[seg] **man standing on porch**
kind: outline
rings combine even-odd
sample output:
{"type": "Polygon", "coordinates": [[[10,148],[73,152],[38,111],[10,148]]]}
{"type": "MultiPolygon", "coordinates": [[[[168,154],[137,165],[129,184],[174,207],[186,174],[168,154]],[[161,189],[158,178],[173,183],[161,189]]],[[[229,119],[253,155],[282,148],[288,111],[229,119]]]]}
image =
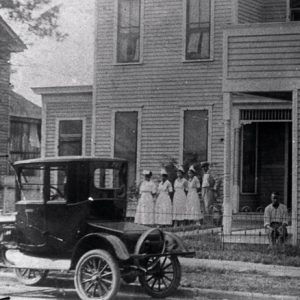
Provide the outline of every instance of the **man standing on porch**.
{"type": "Polygon", "coordinates": [[[287,215],[288,217],[287,209],[286,205],[279,203],[279,193],[275,192],[271,192],[271,199],[272,203],[265,208],[264,217],[264,225],[267,231],[269,240],[271,246],[275,245],[277,242],[284,243],[287,237],[287,231],[286,227],[288,224],[288,220],[287,215]]]}

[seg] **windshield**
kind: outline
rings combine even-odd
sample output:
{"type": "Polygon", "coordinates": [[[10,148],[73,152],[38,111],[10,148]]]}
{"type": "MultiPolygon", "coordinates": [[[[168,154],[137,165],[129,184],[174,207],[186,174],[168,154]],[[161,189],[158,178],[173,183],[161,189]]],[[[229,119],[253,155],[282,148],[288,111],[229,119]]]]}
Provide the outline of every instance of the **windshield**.
{"type": "Polygon", "coordinates": [[[18,172],[17,185],[17,201],[26,200],[34,201],[39,202],[43,202],[43,188],[44,172],[44,168],[42,167],[24,167],[18,172]]]}

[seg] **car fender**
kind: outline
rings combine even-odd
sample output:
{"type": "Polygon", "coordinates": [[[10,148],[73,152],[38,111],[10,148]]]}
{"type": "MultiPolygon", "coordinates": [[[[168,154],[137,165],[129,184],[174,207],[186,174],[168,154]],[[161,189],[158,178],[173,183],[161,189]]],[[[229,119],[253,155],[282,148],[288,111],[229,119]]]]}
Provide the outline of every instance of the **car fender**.
{"type": "Polygon", "coordinates": [[[75,246],[72,256],[72,267],[74,267],[81,256],[88,251],[94,249],[103,249],[109,251],[113,251],[113,255],[118,259],[123,261],[128,260],[130,256],[126,247],[124,243],[118,237],[111,235],[103,233],[92,233],[83,237],[79,240],[75,246]]]}
{"type": "Polygon", "coordinates": [[[188,250],[181,239],[176,235],[172,233],[168,232],[164,232],[165,240],[167,242],[166,249],[167,252],[187,252],[188,250]]]}

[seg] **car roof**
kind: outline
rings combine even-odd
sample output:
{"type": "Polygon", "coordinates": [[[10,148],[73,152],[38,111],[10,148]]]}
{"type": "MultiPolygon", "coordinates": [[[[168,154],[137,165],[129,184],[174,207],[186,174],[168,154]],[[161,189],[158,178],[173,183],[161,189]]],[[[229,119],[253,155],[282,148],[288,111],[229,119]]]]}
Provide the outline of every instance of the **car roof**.
{"type": "Polygon", "coordinates": [[[127,160],[120,158],[104,158],[84,156],[77,157],[73,156],[62,156],[60,157],[54,157],[38,158],[25,160],[17,161],[13,164],[16,166],[30,164],[36,164],[53,163],[57,163],[78,162],[127,162],[127,160]]]}

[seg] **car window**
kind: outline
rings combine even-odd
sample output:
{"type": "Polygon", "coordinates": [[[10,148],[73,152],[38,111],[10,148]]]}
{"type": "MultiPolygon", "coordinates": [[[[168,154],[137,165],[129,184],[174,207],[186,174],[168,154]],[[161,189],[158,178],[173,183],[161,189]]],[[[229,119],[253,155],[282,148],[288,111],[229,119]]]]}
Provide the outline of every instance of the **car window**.
{"type": "Polygon", "coordinates": [[[41,167],[24,167],[26,168],[22,168],[18,176],[18,187],[19,191],[17,199],[17,201],[23,200],[28,201],[32,201],[43,202],[43,187],[44,173],[44,169],[41,167]]]}
{"type": "Polygon", "coordinates": [[[53,200],[65,202],[66,200],[66,187],[67,179],[66,170],[65,168],[60,166],[60,167],[55,166],[50,168],[50,191],[49,196],[50,194],[48,201],[55,201],[53,200]]]}
{"type": "Polygon", "coordinates": [[[110,169],[98,168],[94,170],[94,186],[99,189],[107,188],[110,189],[114,188],[118,188],[120,187],[119,178],[119,171],[116,169],[110,169]]]}

